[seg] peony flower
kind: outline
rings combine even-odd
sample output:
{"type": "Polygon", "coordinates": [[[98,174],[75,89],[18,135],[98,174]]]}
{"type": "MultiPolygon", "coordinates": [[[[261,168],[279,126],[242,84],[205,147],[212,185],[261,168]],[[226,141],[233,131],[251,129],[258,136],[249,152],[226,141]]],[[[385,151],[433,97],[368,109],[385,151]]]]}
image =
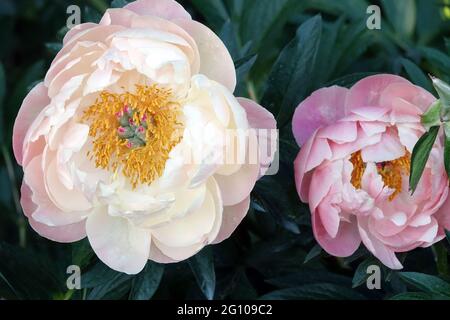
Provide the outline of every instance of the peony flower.
{"type": "MultiPolygon", "coordinates": [[[[119,9],[108,9],[98,24],[86,23],[71,29],[65,36],[62,49],[56,56],[43,82],[36,85],[24,100],[14,126],[13,146],[17,162],[23,166],[24,176],[20,202],[32,228],[46,238],[60,242],[75,242],[86,236],[98,257],[111,268],[134,275],[142,270],[148,259],[162,263],[181,261],[192,256],[208,244],[219,242],[229,237],[246,214],[249,207],[249,195],[256,181],[270,162],[271,155],[262,160],[234,162],[219,161],[220,155],[235,153],[240,157],[251,158],[250,151],[245,147],[250,144],[249,128],[276,129],[275,120],[271,114],[253,101],[232,96],[236,83],[234,64],[225,46],[211,30],[191,18],[181,5],[171,0],[139,0],[119,9]],[[226,148],[223,142],[229,131],[236,132],[234,148],[226,148]]],[[[271,137],[267,135],[252,136],[265,144],[271,137]]]]}
{"type": "Polygon", "coordinates": [[[302,148],[294,163],[297,191],[302,201],[309,203],[312,219],[313,232],[320,245],[330,254],[341,257],[350,256],[363,243],[371,253],[387,266],[398,270],[403,267],[394,253],[409,251],[417,247],[428,247],[444,237],[444,227],[450,226],[448,219],[450,213],[447,209],[448,182],[443,163],[443,148],[441,140],[435,143],[423,175],[414,194],[409,193],[409,175],[411,156],[414,145],[425,130],[421,123],[421,114],[436,100],[431,94],[400,77],[392,75],[375,75],[361,80],[350,89],[335,86],[318,90],[299,105],[292,120],[293,132],[297,142],[302,148]]]}

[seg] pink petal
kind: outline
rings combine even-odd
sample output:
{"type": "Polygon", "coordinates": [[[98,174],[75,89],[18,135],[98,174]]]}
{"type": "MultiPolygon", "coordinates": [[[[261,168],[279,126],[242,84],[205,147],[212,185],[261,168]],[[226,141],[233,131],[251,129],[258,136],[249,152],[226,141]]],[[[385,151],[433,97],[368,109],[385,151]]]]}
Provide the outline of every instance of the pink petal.
{"type": "Polygon", "coordinates": [[[23,151],[24,143],[24,139],[28,129],[37,116],[50,102],[47,92],[47,89],[42,82],[41,82],[32,89],[26,97],[23,102],[16,118],[13,131],[13,149],[16,160],[19,164],[22,164],[23,151]]]}
{"type": "Polygon", "coordinates": [[[361,151],[361,155],[364,162],[378,162],[389,161],[397,159],[405,155],[405,148],[399,141],[398,137],[392,135],[395,134],[388,132],[383,134],[380,142],[376,144],[365,147],[361,151]]]}
{"type": "Polygon", "coordinates": [[[446,230],[450,230],[450,196],[447,196],[446,200],[445,201],[439,209],[434,215],[434,216],[437,220],[440,226],[446,229],[446,230]]]}
{"type": "Polygon", "coordinates": [[[312,172],[312,177],[310,185],[309,198],[309,203],[311,211],[313,213],[322,201],[328,194],[331,188],[334,183],[342,178],[342,172],[343,168],[342,161],[335,161],[318,168],[312,172]]]}
{"type": "Polygon", "coordinates": [[[319,214],[322,225],[331,238],[335,238],[339,230],[340,222],[340,215],[339,217],[340,212],[329,200],[325,199],[319,205],[317,209],[317,213],[319,214]]]}
{"type": "Polygon", "coordinates": [[[358,227],[361,238],[368,250],[372,252],[381,262],[387,266],[392,269],[402,269],[403,267],[399,260],[397,258],[394,251],[379,240],[370,233],[368,226],[367,219],[358,219],[358,227]]]}
{"type": "Polygon", "coordinates": [[[317,135],[320,138],[326,138],[333,141],[333,142],[340,143],[352,142],[352,141],[356,140],[357,136],[357,124],[354,122],[345,121],[341,121],[334,124],[331,124],[325,127],[320,129],[317,135]]]}
{"type": "Polygon", "coordinates": [[[376,167],[374,163],[367,163],[363,175],[361,183],[362,189],[366,191],[373,199],[376,199],[382,191],[384,186],[384,183],[381,176],[378,173],[376,167]]]}
{"type": "Polygon", "coordinates": [[[317,128],[331,124],[344,117],[346,113],[345,108],[345,102],[348,89],[336,86],[327,88],[323,88],[316,91],[302,102],[296,109],[293,117],[292,126],[293,133],[297,143],[302,146],[317,128]]]}
{"type": "Polygon", "coordinates": [[[70,29],[65,35],[63,39],[63,45],[64,45],[68,42],[74,37],[80,33],[96,26],[98,25],[94,23],[83,23],[78,25],[77,25],[70,29]]]}
{"type": "Polygon", "coordinates": [[[185,19],[190,20],[191,18],[190,14],[184,9],[182,5],[177,2],[173,0],[138,0],[128,4],[123,8],[132,11],[140,15],[151,15],[170,20],[177,19],[185,19]]]}
{"type": "Polygon", "coordinates": [[[323,225],[319,215],[317,213],[313,215],[312,221],[314,234],[316,239],[324,250],[328,252],[329,254],[340,257],[346,257],[352,255],[358,248],[361,242],[360,235],[359,237],[357,225],[355,221],[350,222],[342,221],[340,223],[339,230],[335,238],[331,237],[325,229],[323,225]]]}
{"type": "Polygon", "coordinates": [[[400,82],[398,83],[394,83],[388,86],[383,92],[380,98],[380,104],[385,107],[389,107],[395,110],[395,103],[394,103],[396,99],[401,99],[417,107],[422,112],[426,111],[430,106],[436,99],[433,95],[424,89],[410,83],[400,82]]]}
{"type": "Polygon", "coordinates": [[[234,64],[229,52],[218,36],[212,31],[201,23],[191,20],[184,19],[173,21],[185,30],[193,37],[197,44],[200,56],[200,69],[199,73],[205,75],[210,79],[219,82],[233,92],[236,85],[236,74],[234,64]]]}
{"type": "Polygon", "coordinates": [[[363,79],[358,82],[352,87],[348,93],[346,103],[346,107],[348,111],[352,111],[353,109],[365,106],[380,106],[380,98],[382,93],[387,87],[393,83],[406,83],[410,84],[410,82],[403,78],[395,75],[385,74],[376,75],[367,77],[363,79]]]}
{"type": "Polygon", "coordinates": [[[86,236],[85,220],[81,221],[77,223],[54,227],[43,224],[36,221],[31,217],[31,213],[36,209],[36,205],[32,202],[31,198],[32,194],[28,186],[23,182],[21,189],[21,198],[20,202],[25,214],[28,218],[31,227],[39,234],[44,237],[53,241],[64,243],[68,243],[78,241],[82,239],[86,236]]]}
{"type": "Polygon", "coordinates": [[[247,197],[246,199],[239,203],[235,205],[231,206],[226,206],[224,207],[222,224],[218,235],[213,243],[219,243],[229,238],[246,215],[249,209],[250,203],[250,197],[247,197]]]}
{"type": "MultiPolygon", "coordinates": [[[[306,171],[310,171],[320,165],[324,160],[331,159],[333,155],[328,141],[327,139],[319,138],[315,138],[309,154],[308,159],[306,165],[306,171]]],[[[299,152],[302,152],[303,148],[302,150],[299,152]]]]}
{"type": "Polygon", "coordinates": [[[316,131],[307,141],[298,154],[294,162],[294,169],[296,188],[301,200],[306,203],[310,202],[309,201],[309,191],[312,173],[308,173],[306,170],[307,161],[314,141],[315,139],[316,131]]]}
{"type": "Polygon", "coordinates": [[[149,231],[135,227],[126,219],[119,217],[111,217],[106,211],[106,207],[95,210],[88,218],[86,225],[86,230],[89,241],[96,255],[107,265],[111,268],[117,271],[129,274],[137,274],[144,268],[149,256],[151,240],[151,236],[149,231]]]}

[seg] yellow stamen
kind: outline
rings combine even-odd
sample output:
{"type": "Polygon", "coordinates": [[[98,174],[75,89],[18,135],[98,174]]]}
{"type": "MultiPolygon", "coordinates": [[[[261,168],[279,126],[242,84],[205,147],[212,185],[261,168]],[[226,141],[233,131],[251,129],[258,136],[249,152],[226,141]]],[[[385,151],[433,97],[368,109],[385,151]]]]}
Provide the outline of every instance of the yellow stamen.
{"type": "Polygon", "coordinates": [[[87,155],[95,161],[96,167],[112,171],[115,175],[121,170],[124,176],[130,179],[133,189],[139,184],[149,184],[162,174],[171,149],[181,140],[182,132],[182,125],[179,120],[180,110],[179,104],[171,100],[172,95],[170,90],[157,87],[156,85],[148,86],[137,85],[134,93],[128,92],[118,94],[105,91],[101,92],[96,102],[85,110],[82,120],[90,125],[89,135],[93,138],[93,149],[87,155]],[[151,119],[146,121],[147,128],[144,133],[144,143],[132,149],[128,141],[118,136],[118,130],[120,126],[118,115],[123,111],[125,106],[132,110],[132,122],[137,127],[144,125],[144,118],[151,119]]]}
{"type": "Polygon", "coordinates": [[[357,189],[361,189],[361,183],[362,179],[366,166],[362,159],[361,152],[362,151],[357,151],[351,155],[350,161],[353,165],[353,170],[351,176],[351,182],[353,186],[357,189]]]}
{"type": "MultiPolygon", "coordinates": [[[[395,190],[389,197],[390,202],[402,191],[402,175],[408,175],[410,170],[410,154],[407,150],[404,156],[394,160],[375,164],[377,167],[377,172],[381,175],[384,185],[395,190]]],[[[360,150],[351,155],[350,161],[353,165],[353,168],[351,180],[352,185],[357,189],[361,189],[361,182],[366,166],[362,159],[360,150]]]]}
{"type": "Polygon", "coordinates": [[[388,200],[393,200],[402,190],[402,174],[409,174],[410,168],[410,152],[406,151],[405,155],[397,159],[383,163],[382,165],[377,166],[377,171],[381,176],[385,186],[395,190],[390,196],[388,200]]]}

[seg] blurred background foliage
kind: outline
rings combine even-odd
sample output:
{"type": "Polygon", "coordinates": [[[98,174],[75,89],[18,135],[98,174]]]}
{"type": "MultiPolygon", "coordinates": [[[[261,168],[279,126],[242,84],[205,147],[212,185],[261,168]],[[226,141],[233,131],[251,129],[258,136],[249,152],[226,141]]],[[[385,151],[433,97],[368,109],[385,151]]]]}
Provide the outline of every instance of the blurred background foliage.
{"type": "Polygon", "coordinates": [[[343,259],[329,256],[317,245],[312,235],[309,209],[298,200],[294,185],[292,162],[299,150],[291,134],[290,121],[295,107],[316,88],[337,84],[348,87],[366,75],[385,72],[399,74],[428,90],[433,91],[428,73],[450,81],[450,0],[338,0],[194,0],[181,2],[195,19],[204,22],[220,36],[230,51],[235,62],[239,81],[236,95],[247,96],[259,101],[277,117],[280,130],[280,172],[275,176],[268,176],[259,181],[252,195],[252,206],[246,218],[231,238],[218,245],[206,248],[186,262],[165,266],[150,262],[139,275],[131,276],[115,272],[104,265],[95,257],[86,240],[71,244],[54,243],[38,236],[28,225],[22,214],[19,202],[19,187],[23,172],[15,163],[11,148],[11,137],[14,120],[23,99],[29,90],[42,79],[60,45],[66,31],[67,7],[74,3],[82,7],[82,22],[97,22],[106,8],[126,5],[126,0],[0,0],[0,7],[0,194],[0,298],[19,299],[257,299],[450,299],[448,255],[449,243],[445,240],[431,248],[419,249],[400,256],[406,268],[398,273],[385,268],[362,247],[353,256],[343,259]],[[82,290],[68,290],[66,286],[66,267],[73,263],[82,268],[82,290]],[[382,281],[380,290],[368,290],[366,286],[367,265],[381,265],[382,281]],[[366,26],[367,8],[371,3],[381,7],[381,30],[369,30],[366,26]]]}

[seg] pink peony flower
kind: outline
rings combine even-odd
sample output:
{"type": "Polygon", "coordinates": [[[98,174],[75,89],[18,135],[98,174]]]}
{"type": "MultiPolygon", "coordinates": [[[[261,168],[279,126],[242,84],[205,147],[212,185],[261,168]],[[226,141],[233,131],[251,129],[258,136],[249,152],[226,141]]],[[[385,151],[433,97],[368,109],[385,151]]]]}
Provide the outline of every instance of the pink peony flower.
{"type": "Polygon", "coordinates": [[[192,19],[182,6],[172,0],[139,0],[119,9],[107,10],[99,24],[87,23],[71,29],[64,38],[63,47],[54,60],[43,82],[38,84],[24,100],[14,126],[13,145],[16,158],[24,170],[21,200],[24,212],[34,230],[46,238],[60,242],[77,241],[87,236],[94,251],[102,261],[115,270],[133,274],[142,270],[148,259],[163,263],[174,262],[189,258],[208,244],[219,242],[229,237],[246,214],[249,207],[249,194],[267,162],[235,162],[206,161],[212,156],[223,153],[224,145],[219,143],[228,130],[237,131],[236,146],[232,151],[245,158],[250,152],[245,148],[250,138],[244,131],[251,128],[276,129],[273,115],[252,101],[232,96],[236,83],[234,64],[225,46],[211,30],[192,19]],[[201,157],[196,162],[190,161],[186,151],[201,157]],[[190,134],[200,129],[201,134],[190,134]]]}
{"type": "Polygon", "coordinates": [[[350,256],[363,243],[379,260],[392,269],[399,269],[403,267],[394,253],[408,251],[418,247],[427,247],[444,238],[444,227],[450,226],[449,220],[448,181],[442,160],[443,148],[441,140],[435,143],[423,175],[414,194],[409,193],[410,157],[415,143],[425,131],[421,123],[421,114],[436,100],[430,93],[400,77],[392,75],[376,75],[361,80],[350,89],[335,86],[318,90],[299,105],[292,120],[293,132],[297,142],[302,148],[294,163],[297,191],[302,201],[309,204],[314,235],[321,246],[330,254],[341,257],[350,256]]]}

